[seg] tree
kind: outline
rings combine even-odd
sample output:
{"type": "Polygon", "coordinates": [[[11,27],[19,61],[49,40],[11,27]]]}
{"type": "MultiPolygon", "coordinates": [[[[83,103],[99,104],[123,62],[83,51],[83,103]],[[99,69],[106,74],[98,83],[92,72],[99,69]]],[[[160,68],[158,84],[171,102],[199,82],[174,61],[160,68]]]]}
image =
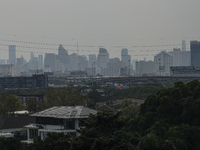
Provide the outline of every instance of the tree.
{"type": "Polygon", "coordinates": [[[26,104],[26,108],[30,113],[34,113],[42,110],[45,108],[45,102],[42,102],[42,101],[35,98],[30,98],[32,99],[28,99],[26,104]]]}
{"type": "Polygon", "coordinates": [[[86,96],[84,96],[77,92],[70,91],[66,88],[61,88],[63,89],[54,89],[47,92],[45,96],[45,101],[47,105],[46,107],[49,108],[49,107],[58,106],[69,106],[86,105],[89,100],[86,96]]]}
{"type": "Polygon", "coordinates": [[[0,108],[1,114],[9,114],[7,113],[12,112],[14,115],[14,111],[16,111],[21,110],[22,106],[22,103],[20,99],[14,95],[11,95],[4,94],[0,95],[0,108]]]}

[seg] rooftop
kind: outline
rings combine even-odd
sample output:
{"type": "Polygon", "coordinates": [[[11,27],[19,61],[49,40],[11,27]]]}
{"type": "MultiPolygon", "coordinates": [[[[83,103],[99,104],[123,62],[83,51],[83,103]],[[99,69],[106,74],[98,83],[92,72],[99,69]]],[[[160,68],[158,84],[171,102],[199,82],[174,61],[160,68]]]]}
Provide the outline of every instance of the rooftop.
{"type": "Polygon", "coordinates": [[[64,119],[65,118],[88,118],[90,114],[97,114],[97,111],[83,106],[55,106],[51,108],[45,110],[31,115],[31,116],[40,117],[47,117],[60,118],[64,119]]]}

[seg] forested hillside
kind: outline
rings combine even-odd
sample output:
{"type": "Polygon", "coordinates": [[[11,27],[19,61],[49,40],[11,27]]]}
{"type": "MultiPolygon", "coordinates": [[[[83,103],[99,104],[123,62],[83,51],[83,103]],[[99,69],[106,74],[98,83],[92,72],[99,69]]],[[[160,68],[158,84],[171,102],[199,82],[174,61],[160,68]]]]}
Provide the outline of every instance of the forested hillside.
{"type": "MultiPolygon", "coordinates": [[[[62,149],[81,150],[85,149],[90,150],[116,150],[120,149],[125,150],[200,150],[200,141],[199,143],[200,136],[200,83],[198,80],[194,80],[185,84],[182,82],[176,82],[172,88],[164,88],[159,90],[156,94],[148,96],[143,104],[141,104],[139,113],[137,116],[133,115],[127,115],[125,110],[114,115],[107,112],[100,112],[96,115],[91,115],[89,119],[81,123],[86,127],[79,131],[81,135],[77,137],[69,135],[57,134],[51,134],[43,141],[39,141],[35,140],[34,143],[24,148],[25,149],[47,149],[51,150],[56,149],[62,149]]],[[[126,103],[122,108],[131,107],[126,103]]],[[[135,111],[135,109],[128,109],[131,111],[135,111]]]]}

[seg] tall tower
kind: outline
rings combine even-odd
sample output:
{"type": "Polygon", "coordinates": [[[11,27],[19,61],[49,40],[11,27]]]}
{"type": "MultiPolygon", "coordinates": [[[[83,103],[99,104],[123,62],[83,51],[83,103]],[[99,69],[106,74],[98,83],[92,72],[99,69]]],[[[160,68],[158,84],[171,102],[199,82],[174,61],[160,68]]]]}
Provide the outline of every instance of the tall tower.
{"type": "Polygon", "coordinates": [[[128,55],[128,49],[122,49],[121,52],[121,60],[123,63],[124,61],[127,67],[129,66],[130,68],[129,64],[130,66],[131,56],[132,55],[128,55]]]}
{"type": "Polygon", "coordinates": [[[191,56],[191,66],[198,67],[200,66],[200,58],[199,60],[200,56],[200,42],[198,41],[190,41],[191,56]]]}
{"type": "Polygon", "coordinates": [[[9,64],[16,64],[16,46],[14,45],[9,45],[9,64]]]}
{"type": "Polygon", "coordinates": [[[182,40],[182,51],[186,51],[186,44],[185,40],[182,40]]]}

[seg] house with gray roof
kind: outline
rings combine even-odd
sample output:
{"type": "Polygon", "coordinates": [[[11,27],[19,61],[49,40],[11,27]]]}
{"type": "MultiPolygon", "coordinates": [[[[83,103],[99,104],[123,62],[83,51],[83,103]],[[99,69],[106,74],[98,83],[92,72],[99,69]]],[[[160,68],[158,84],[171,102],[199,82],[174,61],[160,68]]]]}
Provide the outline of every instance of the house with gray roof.
{"type": "Polygon", "coordinates": [[[27,130],[27,139],[30,140],[34,138],[39,138],[42,140],[43,140],[47,137],[47,133],[53,133],[51,132],[60,133],[64,133],[66,134],[71,133],[76,134],[77,129],[80,129],[79,124],[80,119],[86,119],[88,118],[90,114],[92,114],[96,115],[97,113],[97,111],[83,106],[56,106],[51,108],[50,108],[37,113],[31,115],[31,116],[36,117],[36,122],[28,125],[24,126],[27,130]]]}

